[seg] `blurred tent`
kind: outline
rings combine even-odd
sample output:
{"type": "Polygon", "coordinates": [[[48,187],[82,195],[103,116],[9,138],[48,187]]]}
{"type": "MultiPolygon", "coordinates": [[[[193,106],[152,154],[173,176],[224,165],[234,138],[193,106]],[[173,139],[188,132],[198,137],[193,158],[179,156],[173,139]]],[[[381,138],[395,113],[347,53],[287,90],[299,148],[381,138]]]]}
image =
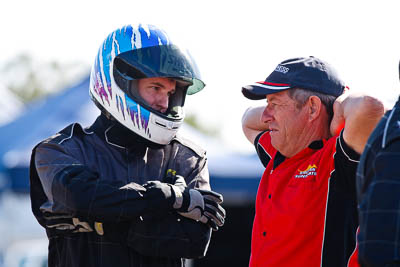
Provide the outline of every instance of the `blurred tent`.
{"type": "MultiPolygon", "coordinates": [[[[89,84],[89,77],[77,84],[60,92],[39,101],[34,102],[26,108],[24,112],[12,122],[0,127],[0,176],[3,180],[0,184],[3,188],[7,187],[14,191],[21,192],[28,192],[28,171],[31,149],[40,141],[56,133],[70,123],[78,122],[85,126],[89,126],[100,113],[90,99],[88,92],[89,84]]],[[[179,133],[193,140],[207,150],[209,161],[209,167],[212,185],[217,190],[226,193],[226,197],[235,201],[253,200],[263,168],[255,154],[249,155],[243,155],[228,148],[221,141],[203,134],[185,123],[179,133]]]]}
{"type": "Polygon", "coordinates": [[[0,85],[0,106],[2,107],[2,111],[0,114],[0,126],[5,124],[11,121],[15,118],[20,114],[24,108],[24,105],[22,101],[5,86],[1,84],[0,85]]]}
{"type": "Polygon", "coordinates": [[[91,103],[88,94],[89,79],[87,78],[80,83],[57,94],[52,95],[39,101],[34,102],[27,106],[23,113],[11,122],[0,127],[0,190],[7,188],[17,191],[28,191],[28,169],[31,150],[36,143],[54,134],[69,124],[77,121],[86,126],[96,118],[100,111],[91,103]]]}

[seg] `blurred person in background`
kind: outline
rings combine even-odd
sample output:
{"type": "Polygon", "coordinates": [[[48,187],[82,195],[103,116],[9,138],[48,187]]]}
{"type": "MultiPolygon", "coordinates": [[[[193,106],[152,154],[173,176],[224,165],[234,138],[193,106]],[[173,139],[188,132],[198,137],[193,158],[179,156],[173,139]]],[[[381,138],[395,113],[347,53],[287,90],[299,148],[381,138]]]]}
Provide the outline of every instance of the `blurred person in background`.
{"type": "Polygon", "coordinates": [[[164,31],[152,25],[127,25],[111,33],[100,46],[91,72],[89,93],[94,103],[102,112],[91,127],[83,128],[77,123],[70,125],[55,135],[37,145],[32,152],[30,174],[32,210],[39,223],[45,228],[49,241],[48,266],[97,266],[185,266],[185,258],[199,258],[205,255],[210,241],[212,229],[216,230],[224,224],[225,212],[221,205],[223,196],[210,190],[209,176],[205,151],[177,133],[184,119],[183,107],[186,95],[199,92],[204,86],[194,61],[187,53],[174,45],[164,31]]]}
{"type": "Polygon", "coordinates": [[[256,211],[253,225],[250,266],[274,266],[278,267],[301,266],[313,267],[322,266],[330,266],[335,267],[346,266],[356,246],[356,229],[358,225],[355,180],[358,161],[370,133],[383,114],[383,105],[379,100],[363,95],[350,94],[334,69],[327,63],[315,57],[286,59],[263,81],[242,88],[243,95],[251,100],[267,99],[267,105],[248,109],[244,114],[242,120],[243,131],[248,140],[254,145],[261,161],[266,168],[259,186],[256,201],[256,211]]]}
{"type": "MultiPolygon", "coordinates": [[[[364,267],[393,266],[400,266],[400,219],[399,215],[400,207],[400,98],[399,98],[392,109],[387,111],[372,133],[368,140],[366,147],[360,159],[357,171],[357,191],[359,206],[359,219],[360,225],[357,237],[358,245],[358,254],[359,264],[364,267]]],[[[399,79],[400,77],[400,62],[399,64],[399,79]]]]}

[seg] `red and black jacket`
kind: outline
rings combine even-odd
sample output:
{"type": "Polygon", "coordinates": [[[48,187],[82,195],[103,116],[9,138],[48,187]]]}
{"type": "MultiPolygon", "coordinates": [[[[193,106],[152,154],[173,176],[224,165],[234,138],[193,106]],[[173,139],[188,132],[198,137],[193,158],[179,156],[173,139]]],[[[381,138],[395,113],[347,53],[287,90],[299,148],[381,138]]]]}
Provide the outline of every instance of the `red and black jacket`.
{"type": "Polygon", "coordinates": [[[355,180],[356,171],[359,155],[345,144],[342,134],[327,140],[314,141],[311,145],[290,158],[286,158],[275,149],[271,145],[269,132],[263,132],[255,140],[256,149],[260,159],[266,168],[262,177],[257,194],[255,219],[253,224],[252,243],[250,266],[304,266],[311,267],[315,266],[334,267],[347,266],[349,259],[355,248],[356,229],[358,225],[355,180]]]}

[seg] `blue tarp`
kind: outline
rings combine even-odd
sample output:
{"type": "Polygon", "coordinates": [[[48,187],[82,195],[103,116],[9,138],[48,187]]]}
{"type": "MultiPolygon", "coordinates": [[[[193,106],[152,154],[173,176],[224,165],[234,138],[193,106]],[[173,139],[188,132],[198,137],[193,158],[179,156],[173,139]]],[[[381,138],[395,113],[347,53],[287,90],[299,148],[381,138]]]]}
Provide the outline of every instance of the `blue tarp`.
{"type": "Polygon", "coordinates": [[[56,131],[79,118],[82,117],[79,113],[81,111],[80,107],[89,101],[88,89],[89,85],[89,79],[86,79],[75,86],[64,90],[60,93],[31,104],[23,114],[10,123],[0,128],[0,154],[2,155],[11,150],[24,150],[28,147],[32,147],[33,142],[52,135],[56,131]]]}
{"type": "Polygon", "coordinates": [[[80,122],[84,125],[96,118],[100,112],[96,107],[90,108],[94,106],[91,102],[88,91],[89,85],[89,78],[86,78],[77,84],[58,93],[30,104],[21,115],[11,122],[0,127],[0,192],[2,187],[10,187],[16,191],[27,191],[28,173],[30,154],[33,147],[42,140],[54,134],[69,124],[75,122],[80,122]]]}

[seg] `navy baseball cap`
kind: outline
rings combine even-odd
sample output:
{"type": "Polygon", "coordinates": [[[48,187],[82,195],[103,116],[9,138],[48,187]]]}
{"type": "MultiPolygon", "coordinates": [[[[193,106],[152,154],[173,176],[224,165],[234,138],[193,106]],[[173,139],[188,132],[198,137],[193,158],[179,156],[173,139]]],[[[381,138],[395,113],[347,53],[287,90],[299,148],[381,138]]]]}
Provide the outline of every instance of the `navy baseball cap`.
{"type": "Polygon", "coordinates": [[[315,57],[311,56],[306,58],[305,57],[289,59],[281,62],[269,76],[262,82],[257,82],[251,85],[242,87],[242,92],[244,96],[252,100],[264,99],[266,95],[275,93],[292,88],[299,88],[335,96],[338,96],[342,94],[345,86],[338,76],[337,72],[327,63],[315,57]]]}

